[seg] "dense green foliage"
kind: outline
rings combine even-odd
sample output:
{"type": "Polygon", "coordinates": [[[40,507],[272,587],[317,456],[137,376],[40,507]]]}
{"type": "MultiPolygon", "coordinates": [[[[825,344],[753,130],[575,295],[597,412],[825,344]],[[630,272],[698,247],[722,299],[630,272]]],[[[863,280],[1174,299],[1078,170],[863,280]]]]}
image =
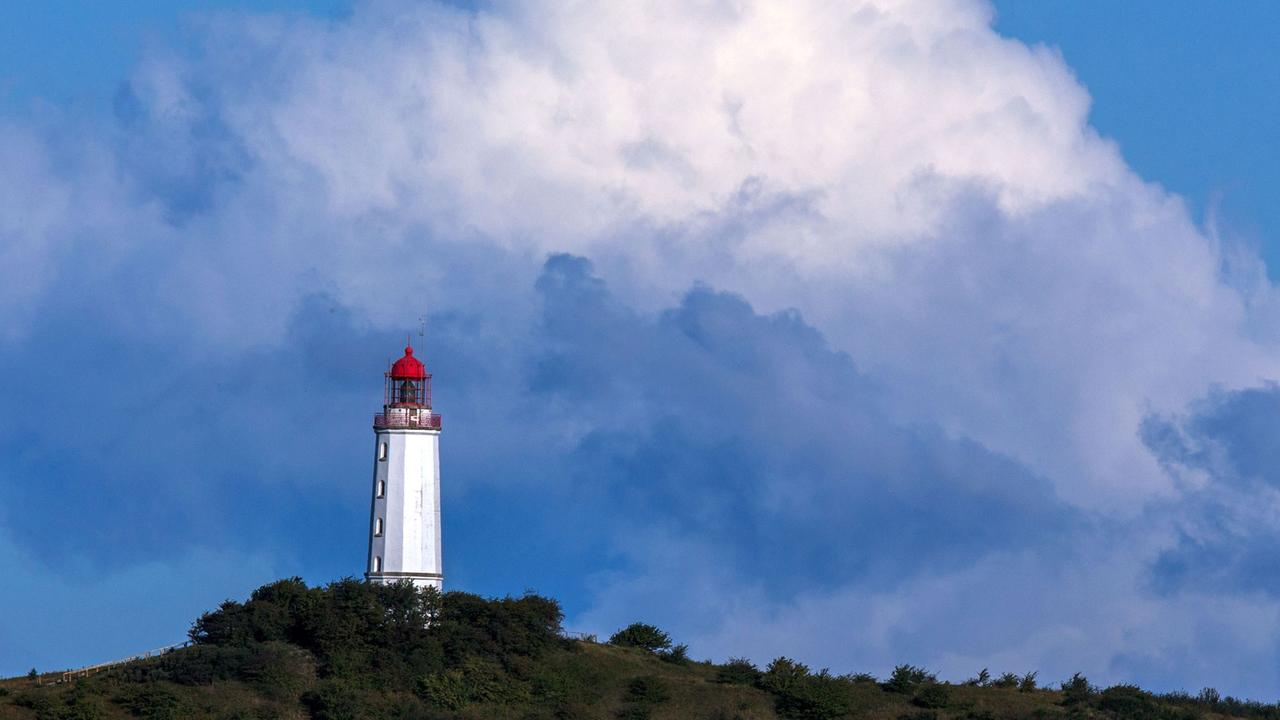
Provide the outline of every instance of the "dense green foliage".
{"type": "Polygon", "coordinates": [[[638,623],[618,631],[607,644],[567,639],[561,629],[562,613],[555,601],[533,595],[497,599],[343,580],[318,589],[291,578],[262,587],[245,602],[229,601],[193,623],[191,647],[63,684],[36,686],[37,677],[0,681],[0,720],[71,720],[213,718],[224,720],[401,718],[633,719],[666,718],[826,720],[861,718],[880,720],[1019,720],[1024,719],[1185,720],[1233,717],[1280,720],[1280,706],[1223,698],[1215,690],[1157,695],[1126,684],[1100,690],[1078,673],[1055,689],[1040,688],[1037,673],[993,675],[985,669],[962,684],[944,683],[924,668],[901,664],[882,682],[867,674],[834,675],[782,656],[762,669],[740,657],[718,665],[688,660],[686,649],[657,627],[638,623]]]}
{"type": "Polygon", "coordinates": [[[609,640],[610,644],[639,648],[651,652],[657,652],[670,649],[672,644],[669,634],[652,625],[641,623],[634,623],[614,634],[609,640]]]}

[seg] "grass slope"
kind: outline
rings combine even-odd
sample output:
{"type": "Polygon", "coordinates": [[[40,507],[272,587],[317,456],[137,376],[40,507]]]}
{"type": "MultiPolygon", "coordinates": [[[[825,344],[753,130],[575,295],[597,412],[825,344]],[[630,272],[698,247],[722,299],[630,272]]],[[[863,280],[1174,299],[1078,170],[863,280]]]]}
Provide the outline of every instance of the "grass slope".
{"type": "Polygon", "coordinates": [[[833,676],[781,657],[762,670],[741,659],[719,664],[691,661],[660,630],[637,624],[616,635],[610,644],[563,637],[560,610],[556,602],[536,596],[488,600],[464,593],[419,592],[407,586],[374,586],[349,579],[314,589],[293,578],[262,587],[243,603],[229,601],[196,621],[191,632],[193,646],[63,683],[39,685],[23,677],[0,682],[0,720],[88,720],[118,718],[308,719],[401,718],[654,719],[761,720],[765,719],[984,720],[1027,718],[1129,718],[1141,720],[1242,717],[1280,718],[1280,707],[1220,698],[1215,693],[1154,695],[1126,685],[1100,690],[1078,676],[1057,689],[1036,688],[1035,676],[988,678],[957,685],[939,682],[923,669],[903,665],[882,682],[866,675],[833,676]]]}

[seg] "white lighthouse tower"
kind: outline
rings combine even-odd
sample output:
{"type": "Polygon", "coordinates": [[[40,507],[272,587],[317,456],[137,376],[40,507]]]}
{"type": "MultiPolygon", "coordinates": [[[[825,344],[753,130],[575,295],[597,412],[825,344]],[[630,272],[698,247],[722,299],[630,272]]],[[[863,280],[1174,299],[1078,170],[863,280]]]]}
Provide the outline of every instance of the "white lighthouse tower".
{"type": "Polygon", "coordinates": [[[387,583],[408,580],[418,586],[442,589],[443,581],[441,534],[439,444],[441,417],[432,410],[431,375],[409,346],[386,374],[383,412],[374,417],[374,431],[376,437],[369,550],[366,577],[370,582],[387,583]]]}

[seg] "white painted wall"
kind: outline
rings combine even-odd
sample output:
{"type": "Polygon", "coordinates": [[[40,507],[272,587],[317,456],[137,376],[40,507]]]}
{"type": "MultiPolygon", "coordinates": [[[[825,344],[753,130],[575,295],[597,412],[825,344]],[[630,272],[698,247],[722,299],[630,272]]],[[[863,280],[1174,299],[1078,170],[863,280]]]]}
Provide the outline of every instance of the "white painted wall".
{"type": "Polygon", "coordinates": [[[419,586],[432,586],[442,590],[443,583],[439,470],[439,431],[389,428],[375,430],[374,469],[371,491],[373,496],[369,530],[370,539],[366,578],[372,582],[393,582],[407,578],[419,586]],[[378,518],[384,519],[382,536],[374,535],[378,518]],[[385,484],[384,498],[376,496],[380,480],[385,484]],[[381,443],[387,443],[385,459],[379,460],[381,443]],[[375,571],[376,558],[381,558],[381,571],[375,571]]]}

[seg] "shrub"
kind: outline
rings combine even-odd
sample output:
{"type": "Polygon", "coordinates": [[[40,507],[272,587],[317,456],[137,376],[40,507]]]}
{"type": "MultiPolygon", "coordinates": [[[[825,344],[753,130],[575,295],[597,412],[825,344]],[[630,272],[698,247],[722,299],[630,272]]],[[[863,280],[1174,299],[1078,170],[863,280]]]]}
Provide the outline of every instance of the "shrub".
{"type": "Polygon", "coordinates": [[[1133,685],[1117,685],[1106,689],[1099,693],[1097,704],[1099,709],[1113,713],[1127,720],[1154,720],[1160,716],[1160,709],[1152,695],[1133,685]]]}
{"type": "Polygon", "coordinates": [[[416,694],[431,707],[447,710],[459,710],[471,702],[502,704],[526,703],[530,694],[527,683],[511,677],[504,673],[501,667],[491,662],[477,658],[468,658],[461,667],[427,675],[419,679],[415,689],[416,694]]]}
{"type": "Polygon", "coordinates": [[[872,674],[864,672],[859,672],[846,676],[849,682],[857,684],[874,684],[878,683],[877,678],[872,674]]]}
{"type": "Polygon", "coordinates": [[[179,698],[170,690],[164,686],[153,683],[149,683],[138,688],[133,692],[123,698],[122,704],[135,716],[152,720],[177,720],[183,716],[181,710],[179,698]]]}
{"type": "Polygon", "coordinates": [[[416,694],[426,703],[432,707],[444,710],[459,710],[467,704],[470,694],[464,674],[459,670],[447,670],[442,672],[426,676],[420,679],[417,685],[416,694]]]}
{"type": "Polygon", "coordinates": [[[1062,705],[1069,707],[1088,702],[1092,697],[1095,690],[1081,673],[1077,672],[1068,680],[1061,683],[1061,689],[1063,696],[1062,705]]]}
{"type": "Polygon", "coordinates": [[[352,720],[368,716],[360,694],[356,687],[348,680],[340,678],[330,678],[319,683],[317,689],[303,694],[302,701],[310,710],[314,720],[352,720]]]}
{"type": "Polygon", "coordinates": [[[591,658],[579,654],[554,664],[546,663],[535,666],[529,677],[529,693],[541,705],[552,707],[597,703],[602,697],[601,687],[605,685],[606,672],[591,658]]]}
{"type": "Polygon", "coordinates": [[[679,665],[683,665],[688,663],[688,646],[685,644],[677,644],[667,651],[658,653],[660,658],[664,661],[679,665]]]}
{"type": "Polygon", "coordinates": [[[947,686],[939,684],[929,684],[920,689],[913,699],[913,704],[926,709],[941,709],[946,707],[950,701],[950,691],[947,686]]]}
{"type": "Polygon", "coordinates": [[[1220,702],[1221,697],[1218,691],[1211,687],[1206,687],[1201,690],[1197,697],[1199,702],[1210,706],[1215,706],[1220,702]]]}
{"type": "Polygon", "coordinates": [[[922,685],[936,682],[936,677],[923,668],[907,664],[903,664],[896,667],[888,680],[883,684],[886,691],[904,694],[913,694],[916,689],[922,685]]]}
{"type": "Polygon", "coordinates": [[[614,645],[639,648],[651,652],[670,649],[672,645],[670,636],[655,626],[643,623],[634,623],[617,632],[610,638],[609,643],[614,645]]]}
{"type": "Polygon", "coordinates": [[[965,681],[965,684],[971,686],[984,687],[991,683],[991,677],[988,668],[983,668],[976,676],[965,681]]]}
{"type": "Polygon", "coordinates": [[[254,665],[255,648],[247,646],[220,646],[198,645],[180,651],[167,654],[160,658],[157,668],[159,678],[186,685],[206,685],[218,680],[247,679],[250,674],[249,668],[254,665]]]}
{"type": "Polygon", "coordinates": [[[1020,679],[1016,674],[1007,672],[1002,674],[999,678],[991,683],[991,687],[1004,688],[1014,688],[1019,685],[1020,679]]]}
{"type": "Polygon", "coordinates": [[[785,692],[799,685],[810,676],[809,668],[805,665],[792,660],[786,657],[778,657],[767,666],[758,683],[762,689],[774,693],[785,692]]]}
{"type": "Polygon", "coordinates": [[[24,691],[15,696],[12,704],[34,711],[37,717],[55,717],[57,708],[60,703],[56,702],[54,697],[48,694],[37,691],[24,691]]]}
{"type": "Polygon", "coordinates": [[[832,720],[847,716],[851,709],[850,699],[847,692],[848,684],[827,675],[811,675],[787,690],[775,695],[775,708],[779,717],[788,720],[832,720]]]}
{"type": "Polygon", "coordinates": [[[1037,681],[1038,671],[1030,671],[1021,677],[1018,682],[1018,690],[1022,692],[1030,692],[1037,689],[1037,681]]]}
{"type": "Polygon", "coordinates": [[[668,700],[670,695],[666,683],[660,678],[653,676],[642,676],[631,679],[627,687],[629,701],[650,704],[659,704],[668,700]]]}
{"type": "Polygon", "coordinates": [[[71,700],[66,709],[57,716],[59,720],[99,720],[104,717],[106,711],[101,700],[97,698],[81,695],[75,695],[71,700]]]}
{"type": "Polygon", "coordinates": [[[770,663],[757,682],[757,686],[774,695],[775,709],[779,717],[791,720],[826,720],[847,715],[851,706],[849,695],[850,684],[846,679],[833,677],[825,670],[813,675],[807,666],[785,657],[779,657],[770,663]]]}
{"type": "Polygon", "coordinates": [[[731,658],[717,669],[716,682],[730,684],[743,684],[748,685],[755,684],[761,676],[760,670],[749,660],[745,658],[731,658]]]}

